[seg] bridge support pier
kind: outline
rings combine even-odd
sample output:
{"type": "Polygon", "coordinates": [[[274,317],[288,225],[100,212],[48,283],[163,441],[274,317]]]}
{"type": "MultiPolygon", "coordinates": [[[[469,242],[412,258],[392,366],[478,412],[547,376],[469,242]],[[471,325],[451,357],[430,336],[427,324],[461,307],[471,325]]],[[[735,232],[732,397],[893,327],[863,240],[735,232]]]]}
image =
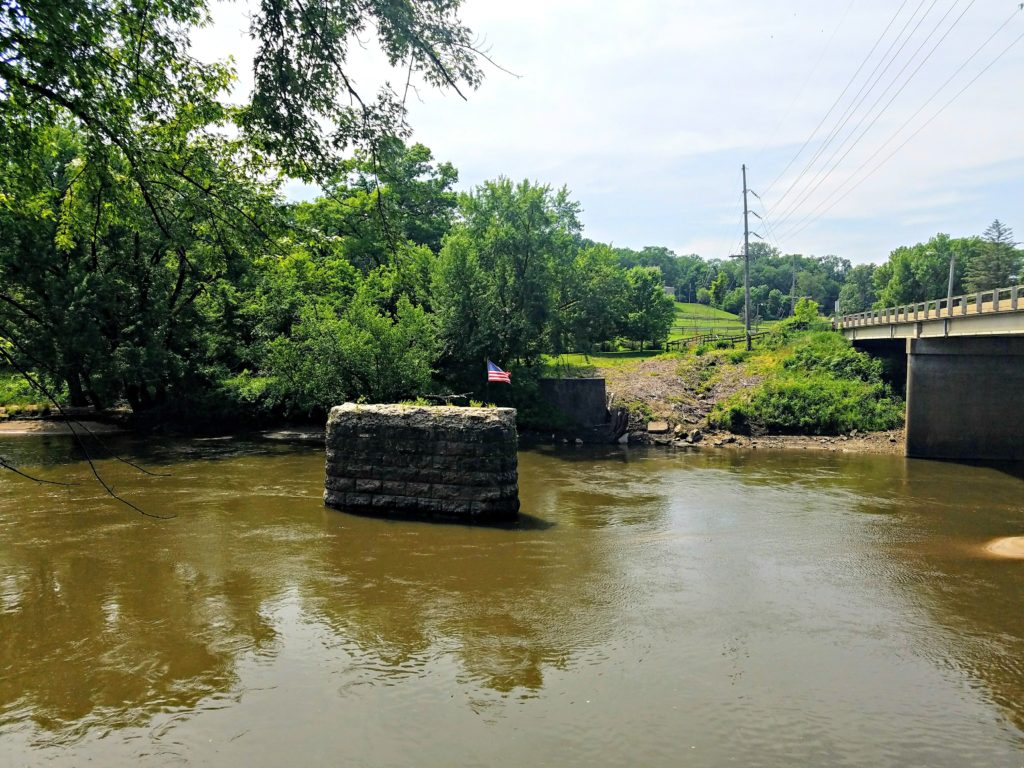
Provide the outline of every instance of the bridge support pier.
{"type": "Polygon", "coordinates": [[[957,337],[953,338],[920,338],[907,340],[908,368],[907,387],[906,452],[909,457],[990,460],[1024,460],[1024,337],[957,337]]]}

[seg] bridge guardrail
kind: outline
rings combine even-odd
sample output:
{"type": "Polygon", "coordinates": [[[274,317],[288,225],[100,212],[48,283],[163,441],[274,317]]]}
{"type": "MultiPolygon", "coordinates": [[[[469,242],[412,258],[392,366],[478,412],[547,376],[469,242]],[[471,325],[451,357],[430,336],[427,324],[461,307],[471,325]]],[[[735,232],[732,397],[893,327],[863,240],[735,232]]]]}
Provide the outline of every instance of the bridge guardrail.
{"type": "Polygon", "coordinates": [[[990,313],[1024,311],[1024,286],[1019,285],[1006,288],[993,289],[952,297],[948,297],[836,317],[832,325],[837,329],[904,323],[990,313]]]}

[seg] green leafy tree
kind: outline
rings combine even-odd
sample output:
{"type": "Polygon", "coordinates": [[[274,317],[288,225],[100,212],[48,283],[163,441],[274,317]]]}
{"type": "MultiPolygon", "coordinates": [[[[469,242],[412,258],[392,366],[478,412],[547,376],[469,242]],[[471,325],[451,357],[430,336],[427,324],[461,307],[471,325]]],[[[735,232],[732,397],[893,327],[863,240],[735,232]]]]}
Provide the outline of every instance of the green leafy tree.
{"type": "MultiPolygon", "coordinates": [[[[202,64],[189,53],[189,32],[210,20],[207,0],[110,0],[101,4],[90,0],[21,0],[4,4],[0,24],[0,130],[6,145],[28,126],[50,122],[61,116],[72,119],[90,136],[113,144],[127,161],[131,182],[151,189],[150,172],[163,161],[139,126],[157,125],[184,110],[202,114],[223,109],[220,100],[231,77],[224,64],[202,64]]],[[[432,85],[457,90],[476,87],[482,81],[472,32],[458,20],[459,0],[424,0],[416,3],[381,0],[283,0],[261,4],[251,17],[251,34],[256,43],[253,90],[249,102],[235,116],[250,141],[296,177],[326,179],[333,173],[345,150],[358,145],[374,147],[380,138],[405,132],[403,100],[387,86],[375,94],[357,91],[348,54],[371,33],[393,66],[400,65],[432,85]]]]}
{"type": "Polygon", "coordinates": [[[873,275],[876,268],[871,264],[863,264],[852,268],[847,274],[839,294],[838,303],[838,310],[841,315],[857,313],[869,309],[877,299],[873,279],[873,275]]]}
{"type": "Polygon", "coordinates": [[[955,239],[940,233],[927,242],[908,247],[904,246],[894,250],[886,263],[879,266],[873,274],[872,279],[876,294],[875,307],[893,306],[947,296],[950,259],[955,257],[954,293],[962,293],[964,288],[963,279],[967,269],[980,250],[981,242],[978,238],[955,239]]]}
{"type": "Polygon", "coordinates": [[[626,337],[639,342],[642,351],[645,342],[663,342],[667,337],[674,319],[675,309],[674,302],[664,292],[660,269],[649,267],[635,267],[625,272],[629,288],[624,331],[626,337]]]}
{"type": "Polygon", "coordinates": [[[619,268],[615,253],[608,245],[594,244],[580,248],[563,274],[557,276],[551,324],[551,353],[560,353],[569,351],[590,352],[601,342],[612,339],[623,324],[629,289],[626,273],[619,268]]]}
{"type": "Polygon", "coordinates": [[[172,393],[182,394],[202,385],[207,330],[225,318],[210,311],[225,282],[243,283],[250,256],[264,252],[275,224],[275,188],[260,178],[262,168],[240,142],[211,135],[194,134],[190,117],[184,116],[148,132],[149,145],[160,149],[166,172],[149,176],[150,188],[130,183],[132,165],[111,144],[94,144],[89,135],[73,127],[41,126],[0,167],[0,333],[9,340],[22,363],[66,387],[72,403],[104,407],[124,398],[138,411],[164,404],[172,393]],[[221,202],[214,208],[207,188],[216,185],[221,202]],[[247,222],[236,227],[220,206],[230,209],[233,220],[247,222]],[[187,166],[187,181],[175,171],[187,166]]]}
{"type": "Polygon", "coordinates": [[[721,270],[716,276],[709,287],[709,291],[711,296],[711,302],[714,306],[719,307],[723,305],[730,286],[730,276],[726,270],[721,270]]]}
{"type": "Polygon", "coordinates": [[[301,228],[326,239],[343,241],[346,260],[365,272],[386,264],[403,269],[403,260],[409,257],[408,244],[425,246],[435,253],[439,251],[443,237],[452,226],[457,205],[457,197],[453,189],[459,175],[450,163],[435,163],[431,151],[419,143],[407,148],[397,138],[382,143],[383,150],[372,157],[362,151],[325,185],[325,195],[313,201],[296,205],[295,222],[301,228]]]}
{"type": "Polygon", "coordinates": [[[304,304],[290,333],[280,335],[267,344],[262,372],[271,378],[266,393],[289,413],[321,414],[333,405],[360,398],[373,402],[391,402],[420,395],[428,389],[437,352],[433,317],[401,296],[393,313],[379,303],[380,291],[372,278],[363,282],[350,301],[340,310],[329,302],[315,299],[304,304]]]}
{"type": "Polygon", "coordinates": [[[558,280],[570,273],[580,244],[579,207],[564,188],[556,192],[549,187],[524,181],[516,184],[504,178],[482,184],[460,200],[462,222],[450,233],[440,254],[431,302],[438,312],[446,364],[451,372],[478,370],[484,357],[491,356],[508,364],[514,360],[532,366],[549,347],[558,280]]]}

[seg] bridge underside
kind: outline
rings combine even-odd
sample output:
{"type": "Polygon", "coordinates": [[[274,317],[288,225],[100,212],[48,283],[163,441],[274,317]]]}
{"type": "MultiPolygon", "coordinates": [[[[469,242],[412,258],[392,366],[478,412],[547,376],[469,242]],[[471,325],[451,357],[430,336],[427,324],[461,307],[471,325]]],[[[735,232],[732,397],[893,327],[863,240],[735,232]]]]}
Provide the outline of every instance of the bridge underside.
{"type": "Polygon", "coordinates": [[[992,460],[1024,460],[1024,337],[975,336],[954,338],[912,338],[907,340],[907,424],[906,454],[911,457],[992,460]]]}

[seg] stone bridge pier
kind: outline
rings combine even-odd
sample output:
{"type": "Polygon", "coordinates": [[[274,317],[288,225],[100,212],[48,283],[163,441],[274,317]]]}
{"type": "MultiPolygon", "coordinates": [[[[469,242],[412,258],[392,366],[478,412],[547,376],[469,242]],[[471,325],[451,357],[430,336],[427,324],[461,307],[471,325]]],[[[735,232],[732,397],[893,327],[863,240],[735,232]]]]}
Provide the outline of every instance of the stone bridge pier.
{"type": "Polygon", "coordinates": [[[909,457],[988,460],[1024,460],[1024,337],[973,336],[944,338],[906,339],[907,373],[906,453],[909,457]]]}

